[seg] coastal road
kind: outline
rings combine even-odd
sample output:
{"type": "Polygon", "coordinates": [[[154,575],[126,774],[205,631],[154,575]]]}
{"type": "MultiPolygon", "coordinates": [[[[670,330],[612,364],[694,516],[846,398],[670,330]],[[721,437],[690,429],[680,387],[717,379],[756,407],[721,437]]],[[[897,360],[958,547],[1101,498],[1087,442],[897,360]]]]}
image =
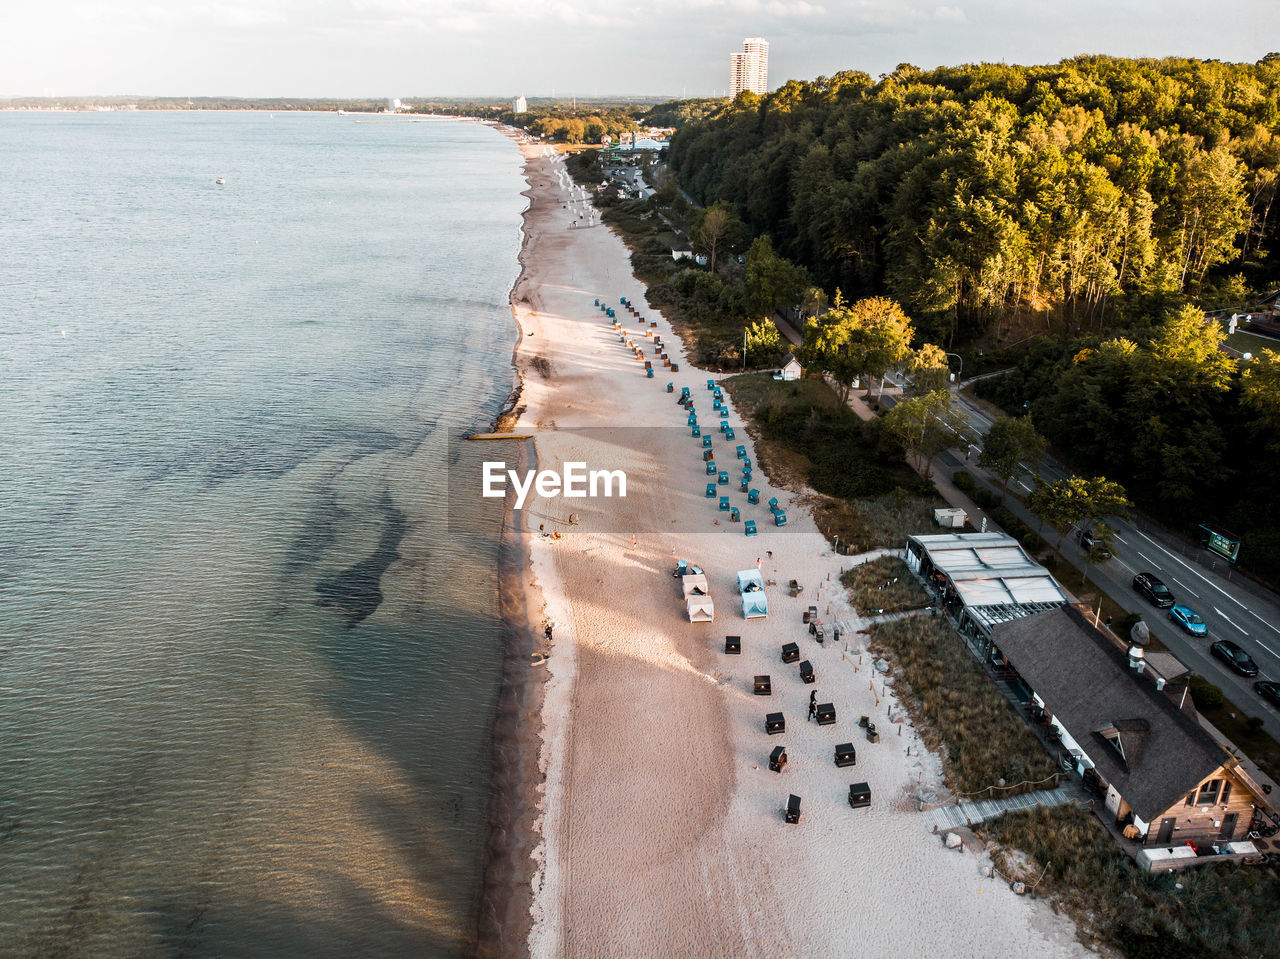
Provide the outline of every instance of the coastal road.
{"type": "MultiPolygon", "coordinates": [[[[1224,559],[1184,542],[1142,517],[1109,520],[1118,537],[1113,558],[1090,571],[1090,577],[1127,611],[1140,614],[1154,635],[1189,668],[1222,688],[1229,698],[1248,715],[1261,716],[1267,731],[1280,740],[1280,712],[1261,699],[1251,687],[1255,679],[1240,676],[1208,652],[1212,642],[1222,639],[1232,640],[1248,652],[1259,666],[1259,679],[1280,680],[1280,596],[1238,574],[1224,559]],[[1208,637],[1193,638],[1132,590],[1132,577],[1139,572],[1152,572],[1165,582],[1179,603],[1192,607],[1208,626],[1208,637]]],[[[982,436],[991,425],[991,416],[958,392],[957,403],[969,422],[969,435],[957,437],[957,447],[938,457],[940,467],[951,471],[967,468],[993,492],[999,489],[975,466],[982,436]],[[963,461],[965,447],[970,453],[968,463],[963,461]]],[[[1069,476],[1071,471],[1048,455],[1010,485],[1019,495],[1030,491],[1035,474],[1050,482],[1069,476]]],[[[1087,565],[1078,543],[1079,529],[1073,529],[1064,538],[1060,553],[1080,571],[1087,565]]],[[[1012,495],[1004,505],[1034,530],[1042,524],[1012,495]]],[[[885,395],[884,402],[891,406],[893,397],[885,395]]]]}
{"type": "MultiPolygon", "coordinates": [[[[1143,517],[1109,519],[1117,540],[1113,558],[1089,571],[1090,580],[1128,612],[1140,614],[1155,637],[1189,668],[1219,687],[1247,715],[1261,717],[1265,730],[1280,741],[1280,712],[1259,697],[1251,684],[1260,679],[1280,680],[1280,596],[1238,574],[1223,558],[1185,543],[1143,517]],[[1209,627],[1207,637],[1191,637],[1131,588],[1133,576],[1140,572],[1152,572],[1170,588],[1179,604],[1191,606],[1209,627]],[[1257,677],[1243,677],[1209,652],[1212,642],[1230,639],[1250,654],[1260,669],[1257,677]]],[[[964,413],[969,428],[957,434],[955,446],[935,458],[935,468],[948,473],[967,468],[979,483],[998,494],[997,483],[975,464],[983,436],[992,423],[992,416],[953,386],[958,408],[964,413]]],[[[1036,475],[1050,483],[1071,475],[1071,471],[1049,455],[1036,464],[1024,464],[1024,474],[1011,482],[1011,491],[1023,495],[1032,489],[1036,475]]],[[[1079,528],[1073,528],[1064,538],[1059,553],[1080,572],[1087,566],[1078,543],[1079,528]]],[[[1040,530],[1041,524],[1016,496],[1008,496],[1004,505],[1032,529],[1040,530]]],[[[887,389],[879,399],[884,408],[893,406],[900,396],[898,389],[887,389]]],[[[1052,541],[1055,535],[1050,529],[1046,538],[1052,541]]]]}

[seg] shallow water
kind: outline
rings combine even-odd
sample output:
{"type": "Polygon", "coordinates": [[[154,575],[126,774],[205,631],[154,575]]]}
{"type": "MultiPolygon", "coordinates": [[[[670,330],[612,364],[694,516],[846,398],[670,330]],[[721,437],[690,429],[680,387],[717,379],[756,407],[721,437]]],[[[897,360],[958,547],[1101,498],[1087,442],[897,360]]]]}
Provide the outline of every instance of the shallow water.
{"type": "Polygon", "coordinates": [[[487,747],[501,659],[495,572],[500,503],[474,498],[463,526],[446,516],[448,437],[488,423],[509,391],[514,332],[506,297],[517,272],[522,181],[519,154],[496,132],[469,124],[290,114],[0,114],[0,630],[0,952],[18,955],[454,955],[469,933],[488,795],[487,747]]]}

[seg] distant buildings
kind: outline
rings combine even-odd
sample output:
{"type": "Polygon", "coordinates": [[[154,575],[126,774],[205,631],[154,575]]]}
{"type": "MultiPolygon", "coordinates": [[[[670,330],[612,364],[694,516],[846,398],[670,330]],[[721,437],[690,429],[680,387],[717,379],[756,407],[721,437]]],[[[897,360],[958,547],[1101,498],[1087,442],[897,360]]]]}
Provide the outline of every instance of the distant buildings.
{"type": "Polygon", "coordinates": [[[761,95],[768,92],[768,42],[762,38],[752,37],[743,40],[743,53],[731,53],[729,95],[732,99],[745,90],[761,95]]]}
{"type": "Polygon", "coordinates": [[[517,115],[527,112],[528,108],[526,97],[521,95],[513,99],[512,104],[512,113],[517,115]]]}

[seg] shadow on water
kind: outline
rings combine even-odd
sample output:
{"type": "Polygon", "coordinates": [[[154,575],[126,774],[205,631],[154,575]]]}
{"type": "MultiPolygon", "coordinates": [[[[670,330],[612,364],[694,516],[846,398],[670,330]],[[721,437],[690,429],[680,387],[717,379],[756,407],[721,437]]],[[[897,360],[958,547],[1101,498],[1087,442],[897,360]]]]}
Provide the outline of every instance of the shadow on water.
{"type": "Polygon", "coordinates": [[[291,957],[335,956],[408,956],[429,957],[457,955],[457,947],[425,924],[406,922],[404,916],[392,914],[378,899],[355,883],[337,875],[329,877],[333,901],[343,903],[342,911],[328,918],[315,908],[300,909],[288,903],[257,901],[238,903],[225,899],[211,908],[196,895],[189,902],[183,897],[154,902],[149,910],[157,939],[164,945],[156,952],[172,957],[252,956],[291,957]]]}
{"type": "Polygon", "coordinates": [[[378,507],[385,520],[377,546],[369,556],[335,575],[322,580],[315,587],[320,605],[337,609],[346,619],[348,628],[356,625],[376,611],[383,599],[381,579],[386,569],[400,557],[399,545],[406,532],[406,515],[394,506],[389,493],[384,493],[378,507]]]}

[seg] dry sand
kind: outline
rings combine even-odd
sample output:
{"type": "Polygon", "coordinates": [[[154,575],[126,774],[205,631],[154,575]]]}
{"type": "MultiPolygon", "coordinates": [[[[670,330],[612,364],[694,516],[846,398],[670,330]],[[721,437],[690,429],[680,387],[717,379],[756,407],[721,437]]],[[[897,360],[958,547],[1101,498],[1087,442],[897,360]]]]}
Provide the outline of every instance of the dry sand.
{"type": "Polygon", "coordinates": [[[983,859],[943,848],[909,797],[917,789],[940,789],[940,766],[905,724],[890,722],[895,700],[860,651],[862,635],[820,647],[802,624],[802,610],[816,603],[825,622],[857,622],[838,582],[839,571],[856,560],[834,555],[807,514],[757,472],[753,485],[788,508],[788,528],[775,529],[765,506],[749,506],[736,486],[718,488],[760,526],[751,539],[703,494],[707,476],[675,396],[688,385],[722,467],[739,476],[733,446],[751,443],[736,414],[737,439],[726,444],[715,430],[705,373],[686,366],[670,327],[645,301],[622,242],[604,227],[571,229],[579,214],[561,161],[540,145],[524,144],[531,203],[526,219],[525,271],[512,299],[524,336],[518,352],[524,379],[520,427],[540,430],[534,442],[540,469],[575,460],[628,473],[627,499],[532,499],[524,509],[533,572],[554,631],[542,712],[541,770],[545,775],[528,947],[532,956],[1017,956],[1064,957],[1084,954],[1072,923],[979,873],[983,859]],[[640,325],[617,304],[624,295],[652,320],[682,369],[649,377],[592,302],[598,296],[614,306],[627,330],[640,325]],[[673,572],[673,552],[705,568],[717,610],[714,624],[689,624],[673,572]],[[768,581],[769,618],[743,621],[735,572],[752,568],[758,556],[768,581]],[[802,684],[796,665],[780,663],[780,646],[794,640],[816,669],[817,687],[802,684]],[[838,709],[835,727],[805,721],[810,692],[838,709]],[[871,809],[849,809],[848,786],[866,780],[874,791],[871,809]],[[858,765],[840,770],[832,762],[833,746],[848,740],[858,748],[858,765]],[[782,814],[789,792],[803,797],[801,824],[785,825],[782,814]],[[791,761],[781,776],[767,770],[768,753],[785,744],[791,761]],[[764,714],[783,711],[788,733],[766,736],[764,714]],[[880,725],[881,742],[868,743],[857,725],[864,713],[880,725]],[[772,697],[752,695],[753,675],[771,674],[772,697]],[[725,634],[742,635],[742,656],[723,654],[725,634]],[[806,586],[801,598],[789,598],[784,585],[794,577],[806,586]],[[577,433],[574,427],[654,427],[577,433]],[[539,535],[539,526],[564,533],[558,541],[539,535]]]}

